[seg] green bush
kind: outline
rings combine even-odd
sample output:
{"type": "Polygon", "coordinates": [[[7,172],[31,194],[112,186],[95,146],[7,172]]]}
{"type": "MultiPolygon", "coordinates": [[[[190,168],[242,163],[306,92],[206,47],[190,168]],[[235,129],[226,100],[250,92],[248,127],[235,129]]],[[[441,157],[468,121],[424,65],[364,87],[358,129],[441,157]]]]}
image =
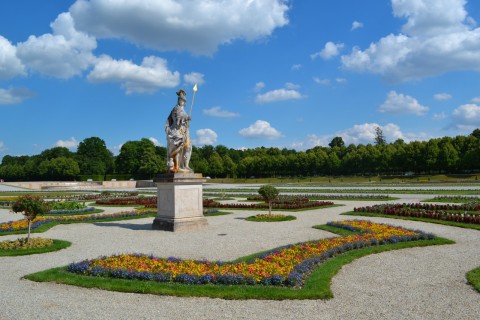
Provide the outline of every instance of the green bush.
{"type": "Polygon", "coordinates": [[[85,208],[86,206],[78,202],[53,202],[51,206],[51,210],[77,210],[85,208]]]}

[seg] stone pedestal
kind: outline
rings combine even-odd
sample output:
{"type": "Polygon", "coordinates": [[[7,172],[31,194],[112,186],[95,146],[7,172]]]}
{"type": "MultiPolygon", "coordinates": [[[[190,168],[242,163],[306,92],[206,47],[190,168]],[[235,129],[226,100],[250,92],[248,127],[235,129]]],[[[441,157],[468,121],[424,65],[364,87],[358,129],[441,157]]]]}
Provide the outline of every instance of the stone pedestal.
{"type": "Polygon", "coordinates": [[[156,230],[173,231],[183,231],[194,230],[206,227],[208,224],[206,219],[203,215],[203,184],[206,180],[202,176],[202,174],[188,173],[169,173],[158,175],[154,180],[157,187],[157,215],[153,222],[152,228],[156,230]]]}

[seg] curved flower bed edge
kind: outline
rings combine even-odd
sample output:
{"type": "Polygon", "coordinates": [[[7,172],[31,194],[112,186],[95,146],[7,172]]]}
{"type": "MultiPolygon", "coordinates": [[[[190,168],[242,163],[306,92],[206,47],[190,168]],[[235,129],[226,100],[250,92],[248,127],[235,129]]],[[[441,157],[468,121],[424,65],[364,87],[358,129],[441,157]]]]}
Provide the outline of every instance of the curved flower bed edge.
{"type": "Polygon", "coordinates": [[[72,263],[67,266],[67,272],[94,277],[101,277],[173,283],[193,284],[234,285],[251,285],[294,287],[298,287],[302,285],[307,275],[321,263],[328,259],[351,250],[409,241],[434,239],[434,235],[393,226],[361,220],[330,222],[329,225],[354,231],[358,234],[306,242],[281,247],[259,255],[249,261],[234,263],[191,260],[184,260],[171,257],[166,259],[150,255],[136,254],[123,254],[72,263]]]}

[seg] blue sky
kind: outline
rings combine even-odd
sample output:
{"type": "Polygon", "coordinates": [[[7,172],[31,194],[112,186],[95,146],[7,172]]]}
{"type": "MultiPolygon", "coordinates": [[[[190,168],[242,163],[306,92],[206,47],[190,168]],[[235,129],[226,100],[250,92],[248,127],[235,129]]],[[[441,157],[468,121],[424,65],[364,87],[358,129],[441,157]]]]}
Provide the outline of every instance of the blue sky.
{"type": "Polygon", "coordinates": [[[377,125],[383,130],[388,143],[400,138],[409,141],[469,134],[480,125],[480,2],[471,0],[394,0],[388,1],[328,0],[195,0],[147,0],[127,1],[93,0],[61,1],[5,0],[0,3],[0,155],[31,155],[56,146],[65,146],[75,151],[79,141],[94,136],[102,138],[115,155],[125,141],[147,138],[165,147],[164,123],[176,100],[175,92],[182,87],[187,91],[187,109],[190,109],[194,83],[198,84],[192,112],[191,135],[195,145],[220,144],[233,148],[276,147],[303,150],[319,145],[325,146],[336,136],[341,136],[347,144],[372,143],[377,125]]]}

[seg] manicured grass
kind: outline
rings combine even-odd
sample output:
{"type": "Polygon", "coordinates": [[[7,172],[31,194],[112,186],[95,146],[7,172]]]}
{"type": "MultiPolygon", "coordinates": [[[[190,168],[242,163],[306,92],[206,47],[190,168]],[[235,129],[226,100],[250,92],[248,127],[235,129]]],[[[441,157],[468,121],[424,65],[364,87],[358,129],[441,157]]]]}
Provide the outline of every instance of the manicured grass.
{"type": "Polygon", "coordinates": [[[102,209],[96,209],[93,211],[80,212],[68,213],[54,214],[50,214],[46,213],[44,216],[49,216],[53,217],[58,216],[67,216],[82,215],[95,214],[104,212],[104,210],[102,209]]]}
{"type": "Polygon", "coordinates": [[[343,236],[347,236],[350,235],[355,234],[358,232],[348,230],[343,228],[340,228],[328,225],[316,225],[312,227],[319,230],[323,230],[336,234],[343,236]]]}
{"type": "Polygon", "coordinates": [[[136,208],[144,206],[140,204],[127,204],[129,205],[121,204],[97,204],[94,202],[89,204],[90,206],[99,207],[123,207],[136,208]]]}
{"type": "MultiPolygon", "coordinates": [[[[436,238],[432,240],[422,240],[385,245],[354,250],[348,252],[327,260],[316,268],[305,282],[304,286],[298,289],[294,288],[263,286],[201,285],[189,285],[173,283],[166,283],[84,276],[67,272],[65,267],[55,268],[25,276],[26,279],[39,282],[52,282],[90,288],[97,288],[114,291],[166,295],[185,297],[206,297],[228,299],[252,299],[273,300],[296,299],[329,299],[333,297],[333,293],[330,288],[332,279],[344,265],[364,256],[394,250],[422,246],[450,244],[455,243],[449,239],[436,238]]],[[[253,257],[254,255],[245,258],[253,257]]]]}
{"type": "Polygon", "coordinates": [[[480,267],[478,267],[468,272],[466,276],[469,284],[472,285],[480,294],[480,267]]]}
{"type": "Polygon", "coordinates": [[[395,219],[408,220],[418,221],[438,224],[463,228],[471,229],[480,230],[480,225],[476,224],[461,223],[459,222],[441,220],[425,218],[399,216],[382,214],[365,212],[355,212],[351,211],[347,212],[341,213],[341,215],[357,216],[368,217],[379,217],[395,219]]]}
{"type": "Polygon", "coordinates": [[[71,244],[71,242],[60,240],[53,239],[53,245],[46,247],[26,249],[0,249],[0,256],[16,256],[27,255],[38,254],[56,251],[69,247],[71,244]]]}
{"type": "Polygon", "coordinates": [[[246,221],[259,222],[278,222],[296,220],[295,216],[288,215],[284,215],[272,214],[270,217],[269,214],[262,214],[264,215],[256,216],[252,216],[248,217],[245,219],[246,221]]]}
{"type": "Polygon", "coordinates": [[[480,198],[478,197],[465,197],[464,199],[457,197],[444,197],[440,198],[434,198],[422,200],[421,202],[430,202],[449,203],[468,203],[473,201],[480,202],[480,198]]]}
{"type": "MultiPolygon", "coordinates": [[[[299,189],[278,188],[280,193],[300,193],[304,194],[308,193],[317,194],[329,193],[344,194],[352,193],[365,194],[429,194],[462,195],[480,195],[480,190],[476,189],[465,190],[453,189],[392,189],[345,189],[299,189]]],[[[238,188],[232,189],[210,189],[206,188],[204,192],[225,192],[229,193],[240,192],[247,192],[256,193],[257,189],[238,188]]]]}
{"type": "Polygon", "coordinates": [[[232,212],[218,211],[219,212],[207,213],[203,215],[206,217],[214,216],[218,216],[232,214],[232,212]]]}
{"type": "MultiPolygon", "coordinates": [[[[388,201],[397,200],[401,198],[395,197],[384,197],[378,196],[378,197],[366,195],[364,196],[352,196],[344,195],[340,196],[336,195],[311,195],[299,194],[296,196],[303,197],[303,196],[311,200],[328,200],[333,201],[337,200],[344,201],[388,201]]],[[[252,194],[233,194],[234,198],[229,199],[241,198],[245,198],[252,197],[252,194]]],[[[260,200],[250,200],[244,199],[246,200],[239,200],[239,202],[265,202],[260,200]]],[[[214,197],[217,193],[213,193],[204,193],[204,196],[209,197],[214,197]]],[[[217,200],[221,198],[212,198],[210,199],[217,200]]],[[[229,192],[236,192],[233,190],[229,192]]]]}
{"type": "MultiPolygon", "coordinates": [[[[312,210],[328,208],[343,206],[345,205],[341,204],[335,204],[333,205],[328,205],[316,207],[303,208],[299,209],[273,209],[272,207],[272,211],[294,212],[308,211],[312,210]]],[[[221,209],[235,210],[254,211],[268,211],[268,207],[262,208],[251,208],[245,207],[247,208],[218,208],[221,209]]],[[[209,208],[211,209],[217,209],[215,208],[209,208]]],[[[205,207],[203,208],[208,208],[208,207],[203,206],[205,207]]]]}

